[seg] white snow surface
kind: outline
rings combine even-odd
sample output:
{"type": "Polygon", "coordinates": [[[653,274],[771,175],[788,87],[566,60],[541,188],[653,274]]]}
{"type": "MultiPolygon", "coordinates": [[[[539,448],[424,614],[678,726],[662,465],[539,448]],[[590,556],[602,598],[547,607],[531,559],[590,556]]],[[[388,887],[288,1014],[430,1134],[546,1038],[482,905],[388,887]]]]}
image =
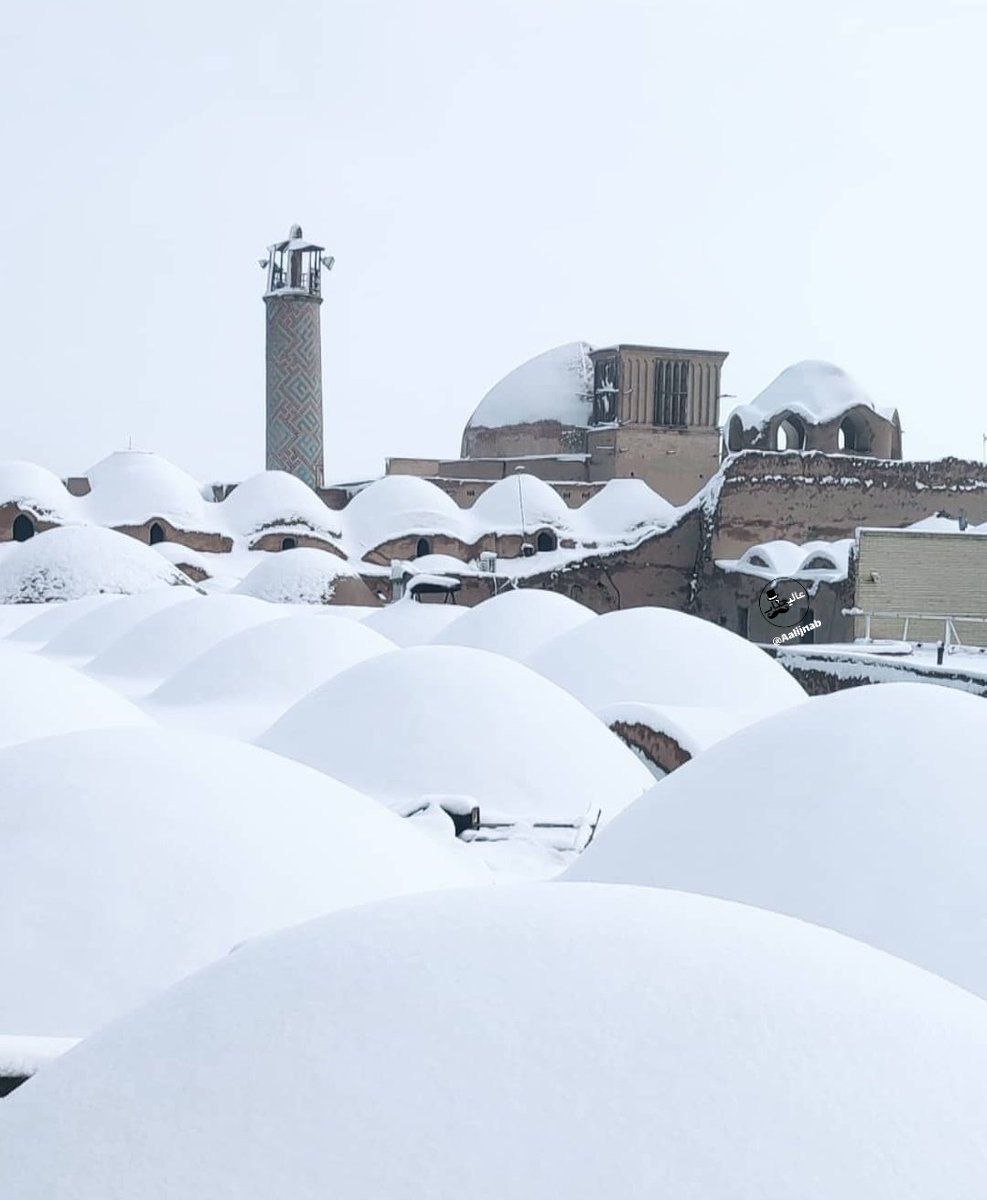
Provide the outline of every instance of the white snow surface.
{"type": "Polygon", "coordinates": [[[569,691],[596,713],[614,704],[634,701],[661,706],[731,708],[744,723],[806,701],[805,693],[792,677],[755,645],[710,622],[669,609],[643,606],[604,614],[544,644],[526,660],[529,666],[569,691]]]}
{"type": "Polygon", "coordinates": [[[554,420],[564,426],[587,427],[592,419],[594,370],[590,355],[591,348],[586,342],[574,342],[545,351],[511,371],[488,391],[470,418],[466,428],[492,428],[554,420]]]}
{"type": "Polygon", "coordinates": [[[74,501],[59,478],[47,469],[30,462],[13,460],[0,462],[0,503],[14,503],[38,517],[62,520],[71,520],[74,512],[74,501]]]}
{"type": "Polygon", "coordinates": [[[738,560],[717,560],[716,565],[725,570],[745,573],[768,579],[783,577],[800,577],[817,578],[832,582],[847,577],[851,550],[854,544],[853,537],[830,542],[817,540],[799,544],[784,540],[775,540],[750,546],[738,560]]]}
{"type": "Polygon", "coordinates": [[[668,527],[678,518],[679,510],[657,493],[643,480],[636,478],[612,479],[573,512],[585,537],[595,532],[599,535],[611,535],[617,531],[633,531],[643,526],[668,527]]]}
{"type": "Polygon", "coordinates": [[[413,476],[387,475],[370,484],[355,495],[343,511],[347,540],[353,557],[361,557],[366,551],[396,538],[410,535],[443,533],[462,540],[471,540],[469,519],[448,494],[430,481],[413,476]]]}
{"type": "Polygon", "coordinates": [[[406,598],[377,609],[368,610],[368,614],[363,620],[363,624],[388,638],[401,648],[432,642],[467,610],[453,604],[422,603],[406,598]]]}
{"type": "MultiPolygon", "coordinates": [[[[8,611],[12,609],[23,612],[29,619],[17,624],[5,635],[12,643],[33,649],[40,648],[85,615],[123,602],[127,598],[117,594],[95,594],[65,602],[49,602],[40,606],[26,605],[10,605],[2,606],[8,611]]],[[[155,589],[177,593],[182,589],[155,589]]]]}
{"type": "Polygon", "coordinates": [[[0,1077],[10,1077],[32,1076],[36,1071],[78,1044],[79,1039],[73,1038],[37,1037],[0,1034],[0,1077]]]}
{"type": "Polygon", "coordinates": [[[145,701],[146,710],[160,720],[247,739],[258,736],[307,693],[357,662],[395,649],[394,642],[355,621],[326,619],[314,614],[302,614],[249,627],[219,642],[164,681],[145,701]]]}
{"type": "Polygon", "coordinates": [[[199,594],[192,588],[163,587],[135,595],[120,597],[111,605],[102,604],[78,615],[47,640],[41,649],[42,653],[76,665],[89,661],[127,633],[129,629],[147,617],[177,604],[195,601],[199,594]]]}
{"type": "Polygon", "coordinates": [[[983,871],[987,825],[980,784],[987,774],[987,708],[981,698],[931,684],[896,683],[857,687],[815,699],[739,732],[676,771],[601,833],[567,875],[571,878],[677,888],[729,898],[824,925],[912,961],[987,998],[987,960],[981,950],[987,921],[987,877],[983,871]]]}
{"type": "MultiPolygon", "coordinates": [[[[12,644],[0,642],[0,747],[28,742],[46,734],[124,726],[150,725],[149,720],[128,700],[70,667],[48,660],[12,644]]],[[[0,772],[0,794],[7,784],[0,772]]]]}
{"type": "Polygon", "coordinates": [[[359,579],[359,572],[347,562],[331,552],[311,547],[297,547],[291,551],[267,553],[235,589],[236,593],[275,603],[327,604],[332,601],[339,578],[359,579]]]}
{"type": "Polygon", "coordinates": [[[497,653],[521,661],[546,642],[562,633],[595,619],[596,613],[559,593],[534,588],[509,590],[462,611],[462,615],[443,629],[433,640],[436,644],[465,646],[497,653]]]}
{"type": "Polygon", "coordinates": [[[987,1169],[987,1006],[974,996],[900,960],[806,923],[709,898],[645,889],[539,884],[408,897],[352,909],[252,942],[96,1034],[0,1103],[0,1192],[6,1200],[248,1200],[345,1198],[349,1200],[538,1200],[637,1196],[700,1200],[981,1200],[987,1169]]]}
{"type": "Polygon", "coordinates": [[[566,530],[573,520],[573,512],[558,493],[548,482],[529,474],[519,474],[498,480],[478,497],[468,512],[477,526],[477,534],[491,530],[516,533],[523,531],[531,535],[539,526],[548,526],[560,530],[566,530]]]}
{"type": "Polygon", "coordinates": [[[200,484],[180,468],[161,456],[147,451],[129,450],[114,452],[86,472],[92,491],[77,500],[77,509],[90,521],[106,526],[140,525],[153,516],[167,519],[178,528],[213,531],[220,527],[210,518],[216,507],[205,500],[200,484]]]}
{"type": "Polygon", "coordinates": [[[14,546],[0,561],[0,604],[37,603],[72,600],[99,593],[134,594],[167,585],[189,585],[187,576],[137,540],[107,528],[68,525],[50,529],[14,546]]]}
{"type": "Polygon", "coordinates": [[[8,984],[0,990],[0,1031],[14,1035],[73,1036],[84,1034],[176,980],[223,955],[242,939],[349,905],[411,891],[474,884],[488,877],[458,844],[441,847],[369,799],[331,779],[259,749],[224,738],[148,728],[79,733],[49,738],[0,752],[0,876],[4,881],[4,902],[0,907],[0,957],[8,984]]]}
{"type": "Polygon", "coordinates": [[[858,406],[866,407],[889,421],[893,418],[894,410],[877,406],[856,382],[841,368],[829,362],[814,360],[805,360],[791,365],[784,370],[748,404],[741,404],[734,409],[727,421],[737,416],[746,428],[760,427],[780,412],[790,412],[812,425],[827,422],[858,406]]]}
{"type": "Polygon", "coordinates": [[[226,527],[246,537],[266,529],[295,526],[335,539],[341,535],[340,514],[329,509],[305,483],[289,473],[281,471],[264,471],[250,477],[238,485],[220,505],[226,527]]]}
{"type": "Polygon", "coordinates": [[[199,598],[191,604],[172,606],[144,618],[92,660],[85,669],[93,675],[130,694],[147,692],[216,643],[242,630],[266,621],[282,619],[292,610],[287,606],[273,605],[249,596],[235,595],[218,595],[199,598]]]}
{"type": "Polygon", "coordinates": [[[563,690],[507,657],[460,646],[419,646],[371,658],[339,674],[295,705],[259,740],[267,748],[309,764],[405,812],[426,797],[444,794],[474,797],[482,812],[538,821],[578,821],[601,808],[606,821],[646,790],[652,778],[638,760],[601,722],[563,690]]]}

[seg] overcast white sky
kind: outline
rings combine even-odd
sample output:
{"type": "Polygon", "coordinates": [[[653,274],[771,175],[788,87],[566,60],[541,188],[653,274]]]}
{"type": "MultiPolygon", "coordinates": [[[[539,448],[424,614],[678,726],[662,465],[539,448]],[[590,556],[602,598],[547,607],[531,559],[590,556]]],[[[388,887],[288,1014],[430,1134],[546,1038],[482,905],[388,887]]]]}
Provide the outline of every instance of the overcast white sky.
{"type": "Polygon", "coordinates": [[[379,474],[385,455],[457,453],[462,424],[488,387],[519,362],[562,341],[649,342],[730,350],[723,389],[748,400],[790,361],[817,356],[842,364],[878,402],[900,407],[907,456],[979,455],[987,421],[980,380],[987,199],[984,158],[986,4],[895,0],[762,3],[504,0],[371,2],[96,3],[6,5],[0,56],[6,167],[0,205],[4,244],[0,458],[28,457],[66,474],[128,444],[161,452],[203,479],[236,479],[263,467],[263,276],[255,260],[296,221],[337,256],[322,309],[329,479],[379,474]]]}

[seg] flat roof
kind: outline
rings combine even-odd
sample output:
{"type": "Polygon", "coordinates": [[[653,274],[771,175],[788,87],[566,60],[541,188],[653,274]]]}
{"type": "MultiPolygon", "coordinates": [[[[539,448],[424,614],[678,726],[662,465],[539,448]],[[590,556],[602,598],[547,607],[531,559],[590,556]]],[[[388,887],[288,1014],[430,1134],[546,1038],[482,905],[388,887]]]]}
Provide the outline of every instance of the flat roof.
{"type": "Polygon", "coordinates": [[[652,352],[664,355],[674,355],[682,357],[691,357],[710,356],[724,359],[729,355],[728,351],[676,348],[664,346],[639,344],[620,343],[613,345],[595,348],[590,352],[592,356],[603,352],[627,350],[636,350],[652,352]]]}

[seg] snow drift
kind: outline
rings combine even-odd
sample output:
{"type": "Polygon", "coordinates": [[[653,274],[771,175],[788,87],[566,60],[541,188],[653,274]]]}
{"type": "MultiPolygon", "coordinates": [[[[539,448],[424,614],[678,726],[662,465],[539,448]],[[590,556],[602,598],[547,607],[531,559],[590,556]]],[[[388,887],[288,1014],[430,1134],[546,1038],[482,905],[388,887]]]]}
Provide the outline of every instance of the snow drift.
{"type": "Polygon", "coordinates": [[[434,638],[436,644],[465,646],[501,654],[522,661],[547,641],[596,617],[591,610],[558,593],[534,588],[509,590],[466,610],[434,638]]]}
{"type": "Polygon", "coordinates": [[[328,1196],[356,1199],[595,1200],[612,1195],[704,1200],[835,1200],[980,1200],[987,1171],[987,1006],[966,992],[895,958],[811,925],[723,901],[646,889],[538,885],[415,896],[342,912],[247,945],[81,1044],[0,1104],[0,1192],[6,1200],[105,1200],[108,1196],[197,1200],[323,1200],[328,1196]]]}

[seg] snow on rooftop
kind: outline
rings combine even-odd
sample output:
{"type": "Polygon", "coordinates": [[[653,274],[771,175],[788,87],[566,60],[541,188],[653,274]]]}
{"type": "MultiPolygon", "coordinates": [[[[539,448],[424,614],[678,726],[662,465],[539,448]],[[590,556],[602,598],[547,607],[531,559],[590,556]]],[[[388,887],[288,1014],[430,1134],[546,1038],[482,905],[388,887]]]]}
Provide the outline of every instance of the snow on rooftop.
{"type": "Polygon", "coordinates": [[[80,511],[92,522],[109,526],[142,524],[152,517],[161,517],[177,527],[199,530],[210,530],[216,527],[212,515],[216,509],[203,498],[201,485],[185,472],[160,455],[144,451],[128,450],[113,453],[86,471],[92,490],[78,501],[80,511]]]}
{"type": "Polygon", "coordinates": [[[341,531],[340,514],[329,509],[310,487],[295,476],[282,471],[264,471],[250,477],[238,485],[218,506],[227,527],[243,536],[254,534],[268,527],[297,525],[328,536],[339,537],[341,531]]]}
{"type": "Polygon", "coordinates": [[[345,560],[330,552],[310,547],[297,547],[289,551],[266,553],[236,588],[236,593],[275,603],[330,604],[338,592],[346,603],[373,603],[374,598],[360,577],[358,571],[345,560]]]}
{"type": "Polygon", "coordinates": [[[145,709],[158,719],[248,739],[256,737],[310,691],[359,661],[396,649],[393,642],[357,621],[321,619],[309,613],[252,626],[219,642],[164,681],[145,701],[145,709]]]}
{"type": "Polygon", "coordinates": [[[521,661],[546,642],[562,633],[595,619],[593,611],[561,594],[541,589],[511,589],[464,610],[459,618],[451,623],[433,639],[436,644],[465,646],[500,654],[521,661]]]}
{"type": "Polygon", "coordinates": [[[165,678],[223,639],[254,625],[284,617],[290,609],[243,595],[217,595],[197,599],[192,604],[173,606],[146,617],[94,658],[86,669],[91,674],[132,695],[150,691],[165,678]]]}
{"type": "Polygon", "coordinates": [[[40,603],[53,600],[73,600],[96,593],[136,593],[167,585],[188,585],[189,578],[137,540],[107,528],[63,525],[41,533],[24,542],[13,545],[0,562],[0,603],[40,603]]]}
{"type": "Polygon", "coordinates": [[[31,462],[13,460],[0,462],[0,504],[14,503],[38,516],[67,521],[74,518],[77,500],[69,494],[61,479],[46,469],[31,462]]]}
{"type": "Polygon", "coordinates": [[[987,707],[979,697],[931,684],[897,683],[857,687],[815,699],[747,728],[710,749],[674,773],[599,835],[570,873],[574,879],[648,884],[723,896],[830,927],[909,960],[987,997],[987,962],[980,950],[987,921],[987,878],[983,870],[983,848],[987,843],[987,813],[982,802],[980,781],[987,775],[987,707]]]}
{"type": "Polygon", "coordinates": [[[369,799],[323,775],[256,748],[224,738],[149,728],[92,732],[53,737],[1,752],[0,867],[5,899],[0,908],[0,954],[5,978],[17,984],[0,989],[0,1030],[12,1034],[72,1036],[85,1034],[172,982],[227,953],[243,939],[339,908],[386,896],[485,881],[486,873],[457,846],[441,847],[369,799]]]}
{"type": "Polygon", "coordinates": [[[389,540],[406,535],[443,533],[469,541],[469,524],[462,511],[446,492],[429,481],[418,477],[401,475],[386,475],[370,484],[355,495],[344,511],[345,536],[356,557],[389,540]]]}
{"type": "Polygon", "coordinates": [[[970,994],[893,957],[809,924],[719,900],[646,889],[543,884],[412,896],[347,910],[249,943],[72,1049],[0,1104],[0,1191],[7,1200],[105,1200],[109,1196],[195,1200],[320,1200],[402,1200],[409,1196],[478,1200],[594,1200],[615,1194],[721,1200],[866,1198],[870,1200],[975,1200],[987,1175],[987,1006],[970,994]]]}
{"type": "Polygon", "coordinates": [[[729,416],[737,416],[746,428],[759,427],[781,412],[790,412],[812,425],[827,422],[858,406],[866,407],[889,421],[895,410],[878,407],[851,377],[840,367],[826,361],[806,360],[789,366],[749,403],[737,406],[729,416]]]}
{"type": "Polygon", "coordinates": [[[362,622],[368,627],[382,634],[400,647],[414,646],[430,642],[437,638],[446,627],[457,620],[467,610],[454,604],[420,603],[408,597],[370,612],[362,622]]]}
{"type": "Polygon", "coordinates": [[[543,421],[556,421],[563,425],[581,427],[589,425],[592,415],[594,369],[589,355],[592,347],[583,342],[573,342],[544,352],[511,371],[488,391],[470,418],[466,428],[492,428],[543,421]]]}
{"type": "Polygon", "coordinates": [[[445,794],[474,797],[484,813],[506,814],[514,819],[578,822],[601,808],[606,820],[647,789],[650,774],[609,730],[566,692],[516,662],[498,655],[459,646],[420,646],[369,659],[336,676],[295,705],[259,741],[265,747],[318,768],[405,812],[426,797],[445,794]]]}
{"type": "Polygon", "coordinates": [[[103,604],[78,614],[45,642],[42,653],[76,664],[88,661],[125,635],[128,630],[147,617],[180,603],[193,602],[200,595],[192,588],[168,588],[156,589],[135,595],[117,598],[112,606],[103,604]]]}
{"type": "Polygon", "coordinates": [[[523,529],[530,534],[536,527],[545,525],[566,529],[572,521],[572,512],[556,490],[547,482],[531,474],[519,473],[496,481],[477,498],[468,512],[481,532],[493,530],[518,533],[523,529]]]}
{"type": "Polygon", "coordinates": [[[853,537],[830,542],[817,540],[799,544],[784,540],[775,540],[750,546],[738,560],[718,560],[716,565],[725,570],[755,575],[768,579],[780,577],[811,576],[818,574],[830,581],[847,577],[851,550],[854,544],[853,537]]]}
{"type": "Polygon", "coordinates": [[[135,726],[149,724],[147,718],[131,703],[110,689],[67,666],[48,660],[9,643],[0,642],[0,747],[22,743],[49,734],[116,726],[135,726]]]}
{"type": "MultiPolygon", "coordinates": [[[[34,649],[43,646],[83,616],[122,602],[127,597],[117,594],[94,594],[85,596],[80,599],[61,602],[52,602],[39,605],[9,605],[4,607],[18,610],[26,614],[29,619],[17,624],[6,636],[13,643],[34,649]]],[[[184,592],[184,589],[155,589],[155,591],[184,592]]]]}
{"type": "Polygon", "coordinates": [[[548,642],[527,659],[528,665],[567,690],[596,712],[618,703],[635,701],[656,705],[732,708],[745,722],[799,705],[806,699],[804,691],[787,672],[758,647],[714,623],[669,609],[648,607],[628,609],[602,615],[548,642]]]}
{"type": "Polygon", "coordinates": [[[664,528],[674,523],[678,516],[678,510],[640,478],[610,480],[575,511],[573,518],[583,536],[589,541],[593,535],[611,535],[617,532],[631,532],[645,525],[664,528]]]}

